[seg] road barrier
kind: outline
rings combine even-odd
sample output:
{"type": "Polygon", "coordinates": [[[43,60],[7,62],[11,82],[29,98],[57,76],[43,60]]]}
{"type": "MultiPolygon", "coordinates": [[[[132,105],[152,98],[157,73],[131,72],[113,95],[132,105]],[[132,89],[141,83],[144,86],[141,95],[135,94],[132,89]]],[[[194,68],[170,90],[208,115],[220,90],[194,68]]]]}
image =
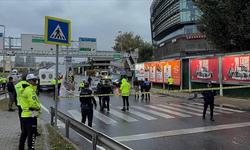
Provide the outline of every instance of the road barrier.
{"type": "MultiPolygon", "coordinates": [[[[217,90],[224,89],[222,90],[229,89],[234,89],[245,88],[249,88],[250,86],[250,85],[245,85],[247,86],[234,86],[228,87],[208,88],[194,89],[178,90],[164,90],[160,91],[144,92],[139,92],[123,93],[124,94],[134,95],[141,94],[153,94],[168,93],[189,92],[193,92],[209,90],[217,90]]],[[[87,97],[104,96],[119,96],[123,94],[121,93],[117,93],[115,94],[103,94],[91,95],[77,96],[73,95],[75,96],[60,96],[57,98],[72,98],[83,97],[87,97]]]]}
{"type": "MultiPolygon", "coordinates": [[[[65,124],[66,137],[69,138],[69,128],[70,128],[91,141],[92,141],[92,150],[96,150],[97,149],[97,145],[104,147],[105,149],[112,150],[132,150],[132,149],[121,143],[104,134],[97,131],[74,119],[70,117],[64,113],[58,110],[57,111],[57,118],[65,124]]],[[[53,107],[49,107],[51,108],[51,125],[54,126],[54,122],[55,110],[53,107]]]]}

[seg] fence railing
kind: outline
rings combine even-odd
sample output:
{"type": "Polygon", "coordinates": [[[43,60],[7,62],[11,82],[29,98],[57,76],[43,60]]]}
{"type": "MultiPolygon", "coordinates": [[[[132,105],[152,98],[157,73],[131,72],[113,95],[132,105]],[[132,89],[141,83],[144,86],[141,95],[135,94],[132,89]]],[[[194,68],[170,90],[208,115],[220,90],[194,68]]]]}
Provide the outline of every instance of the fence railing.
{"type": "MultiPolygon", "coordinates": [[[[69,138],[69,128],[70,128],[76,132],[83,136],[89,140],[92,141],[92,150],[96,150],[98,145],[108,150],[132,150],[132,149],[121,143],[104,134],[97,131],[74,119],[70,117],[64,113],[58,110],[57,111],[57,118],[65,124],[66,137],[69,138]]],[[[51,108],[51,125],[54,126],[54,122],[55,110],[53,107],[49,107],[51,108]]]]}

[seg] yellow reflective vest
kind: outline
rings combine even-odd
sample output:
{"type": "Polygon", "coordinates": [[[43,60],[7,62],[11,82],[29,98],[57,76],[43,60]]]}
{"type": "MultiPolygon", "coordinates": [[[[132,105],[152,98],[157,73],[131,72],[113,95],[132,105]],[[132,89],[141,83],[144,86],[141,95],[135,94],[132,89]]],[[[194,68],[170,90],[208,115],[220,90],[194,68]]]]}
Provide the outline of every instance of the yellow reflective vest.
{"type": "Polygon", "coordinates": [[[19,89],[20,95],[20,102],[22,110],[22,112],[21,117],[23,118],[32,117],[31,112],[34,111],[38,111],[37,117],[39,117],[41,115],[42,111],[40,104],[39,98],[37,97],[36,92],[34,89],[34,88],[35,87],[27,82],[23,84],[22,85],[22,86],[20,90],[19,89]]]}
{"type": "Polygon", "coordinates": [[[84,82],[83,82],[78,86],[80,87],[84,87],[84,82]]]}
{"type": "Polygon", "coordinates": [[[174,82],[173,78],[169,78],[168,81],[169,84],[173,84],[173,80],[174,82]]]}
{"type": "Polygon", "coordinates": [[[20,95],[20,91],[18,91],[22,88],[22,84],[27,83],[27,82],[23,80],[19,82],[15,85],[16,94],[17,98],[16,96],[17,100],[17,105],[20,106],[20,99],[21,99],[20,95]]]}
{"type": "Polygon", "coordinates": [[[122,79],[122,83],[120,89],[122,93],[122,96],[129,96],[129,91],[131,87],[130,88],[130,84],[125,80],[127,79],[122,79]]]}
{"type": "MultiPolygon", "coordinates": [[[[56,85],[56,79],[52,80],[51,84],[54,85],[56,85]]],[[[61,80],[58,80],[58,84],[61,83],[61,80]]]]}
{"type": "Polygon", "coordinates": [[[7,81],[7,79],[5,77],[1,79],[2,84],[3,83],[6,83],[7,81]]]}

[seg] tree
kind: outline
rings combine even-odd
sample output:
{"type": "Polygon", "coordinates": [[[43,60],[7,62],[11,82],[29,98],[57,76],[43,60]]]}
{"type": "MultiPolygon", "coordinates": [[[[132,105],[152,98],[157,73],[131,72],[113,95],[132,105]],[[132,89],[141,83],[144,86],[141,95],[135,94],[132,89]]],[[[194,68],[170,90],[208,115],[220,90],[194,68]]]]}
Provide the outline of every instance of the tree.
{"type": "Polygon", "coordinates": [[[138,35],[134,36],[133,32],[126,32],[122,34],[121,34],[116,37],[115,42],[116,42],[114,47],[112,47],[115,51],[120,52],[122,50],[123,52],[127,52],[134,51],[134,49],[138,48],[140,49],[143,44],[143,39],[138,35]]]}
{"type": "Polygon", "coordinates": [[[153,49],[154,49],[151,43],[148,42],[144,42],[142,47],[143,48],[139,49],[139,55],[138,62],[143,62],[152,61],[153,59],[153,49]]]}
{"type": "Polygon", "coordinates": [[[197,24],[197,29],[203,34],[205,34],[207,39],[214,48],[218,49],[223,52],[230,52],[245,51],[250,50],[250,4],[249,0],[192,0],[196,6],[200,9],[200,18],[197,24]]]}

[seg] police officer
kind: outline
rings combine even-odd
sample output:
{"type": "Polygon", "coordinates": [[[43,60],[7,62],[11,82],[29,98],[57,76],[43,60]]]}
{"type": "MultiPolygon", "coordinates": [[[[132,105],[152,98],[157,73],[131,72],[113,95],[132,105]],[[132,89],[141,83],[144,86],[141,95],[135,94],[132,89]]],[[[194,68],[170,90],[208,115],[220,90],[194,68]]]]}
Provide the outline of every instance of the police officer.
{"type": "MultiPolygon", "coordinates": [[[[146,77],[144,84],[144,86],[145,92],[149,92],[150,88],[151,90],[151,85],[147,78],[146,77]]],[[[146,95],[146,99],[145,99],[147,102],[147,97],[150,102],[150,94],[148,93],[149,94],[144,94],[146,95]]]]}
{"type": "Polygon", "coordinates": [[[94,97],[81,97],[81,96],[92,95],[92,91],[89,88],[89,83],[85,83],[84,85],[84,89],[82,90],[81,90],[80,94],[80,98],[79,99],[81,103],[82,119],[82,121],[81,122],[85,124],[86,120],[86,117],[88,117],[88,126],[91,127],[92,127],[93,115],[93,105],[94,103],[94,108],[95,110],[97,106],[96,101],[94,97]]]}
{"type": "MultiPolygon", "coordinates": [[[[105,84],[102,86],[101,91],[102,94],[108,94],[112,93],[112,89],[111,88],[108,84],[108,80],[105,80],[105,84]]],[[[101,110],[102,112],[106,105],[108,111],[110,111],[109,105],[110,97],[108,96],[103,96],[102,101],[102,105],[101,110]]]]}
{"type": "Polygon", "coordinates": [[[21,106],[21,96],[20,89],[21,89],[23,84],[26,83],[26,79],[27,73],[23,73],[22,76],[22,81],[18,82],[15,86],[15,90],[14,97],[16,104],[18,108],[20,122],[21,130],[22,128],[22,120],[21,115],[22,111],[21,106]]]}
{"type": "Polygon", "coordinates": [[[37,117],[39,117],[41,115],[42,111],[39,100],[34,89],[35,89],[37,77],[33,74],[28,74],[26,78],[26,80],[27,82],[22,84],[22,88],[19,91],[21,95],[20,97],[21,99],[20,100],[22,112],[21,116],[22,118],[22,132],[20,137],[19,146],[19,150],[24,150],[25,146],[25,142],[27,137],[28,137],[28,149],[30,150],[34,150],[35,148],[35,142],[37,130],[37,117]]]}
{"type": "Polygon", "coordinates": [[[171,90],[169,89],[173,90],[173,83],[174,81],[172,77],[171,79],[171,75],[168,80],[168,90],[171,90]]]}
{"type": "MultiPolygon", "coordinates": [[[[53,85],[54,95],[53,96],[55,100],[55,91],[56,93],[55,89],[56,83],[56,78],[53,79],[55,80],[52,80],[51,84],[53,85]]],[[[61,80],[58,80],[58,89],[57,93],[58,91],[58,96],[59,96],[61,84],[61,80]]]]}
{"type": "MultiPolygon", "coordinates": [[[[217,94],[216,91],[212,90],[208,90],[206,91],[202,91],[202,95],[204,96],[204,106],[203,115],[202,119],[205,119],[206,111],[209,104],[210,106],[210,120],[213,121],[214,121],[213,115],[214,103],[214,96],[217,94]]],[[[207,85],[208,88],[211,88],[212,86],[213,85],[209,82],[207,85]]]]}
{"type": "Polygon", "coordinates": [[[79,91],[84,88],[85,79],[84,78],[82,83],[80,83],[78,91],[79,91]]]}
{"type": "Polygon", "coordinates": [[[3,76],[1,80],[2,84],[3,91],[5,91],[6,87],[7,78],[6,80],[5,76],[3,76]]]}
{"type": "Polygon", "coordinates": [[[130,85],[124,77],[122,80],[122,83],[120,89],[122,94],[123,104],[123,108],[120,110],[125,111],[126,111],[125,107],[127,106],[127,110],[129,110],[129,98],[128,100],[129,96],[129,91],[131,86],[130,85]]]}
{"type": "Polygon", "coordinates": [[[53,86],[53,98],[55,101],[55,90],[56,82],[56,78],[54,78],[51,82],[51,83],[53,86]]]}
{"type": "MultiPolygon", "coordinates": [[[[97,94],[102,94],[102,90],[101,92],[103,84],[102,81],[100,81],[97,86],[97,94]]],[[[102,107],[102,96],[98,96],[99,100],[99,104],[101,110],[102,107]]]]}

